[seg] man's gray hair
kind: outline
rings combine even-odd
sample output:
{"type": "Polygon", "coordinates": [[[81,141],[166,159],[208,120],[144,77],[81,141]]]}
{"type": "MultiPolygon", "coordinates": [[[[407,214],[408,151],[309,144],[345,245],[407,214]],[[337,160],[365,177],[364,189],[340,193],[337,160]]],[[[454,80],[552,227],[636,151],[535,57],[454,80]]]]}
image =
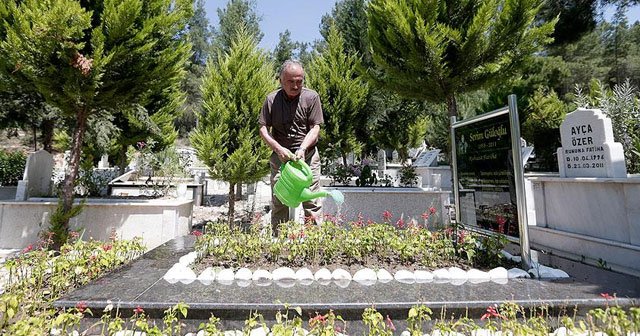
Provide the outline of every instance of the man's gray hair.
{"type": "Polygon", "coordinates": [[[301,62],[297,60],[289,59],[285,61],[284,61],[280,68],[279,76],[281,77],[286,69],[293,66],[299,66],[304,72],[304,68],[301,62]]]}

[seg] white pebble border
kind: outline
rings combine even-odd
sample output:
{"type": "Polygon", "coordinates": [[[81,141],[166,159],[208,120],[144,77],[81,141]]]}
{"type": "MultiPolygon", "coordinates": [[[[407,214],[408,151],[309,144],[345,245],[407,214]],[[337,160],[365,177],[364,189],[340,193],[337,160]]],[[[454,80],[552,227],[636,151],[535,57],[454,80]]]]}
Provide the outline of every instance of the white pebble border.
{"type": "MultiPolygon", "coordinates": [[[[167,271],[163,277],[167,282],[188,284],[197,281],[205,285],[209,285],[215,282],[226,285],[236,284],[244,288],[252,283],[259,286],[267,286],[273,283],[282,287],[291,287],[297,284],[308,285],[315,281],[324,285],[332,283],[346,289],[352,281],[369,287],[377,282],[385,283],[393,280],[406,284],[434,282],[439,283],[449,283],[455,285],[460,285],[466,282],[477,283],[492,281],[501,284],[507,283],[508,279],[523,278],[535,278],[546,279],[569,278],[568,274],[564,271],[537,264],[527,271],[517,268],[506,269],[502,267],[495,268],[487,272],[474,269],[466,271],[457,267],[443,268],[431,271],[421,270],[412,271],[406,270],[399,270],[393,274],[384,269],[375,270],[367,268],[363,268],[352,274],[346,270],[339,268],[332,271],[326,268],[321,268],[314,273],[306,267],[295,270],[288,267],[280,267],[272,271],[261,269],[251,270],[247,268],[236,269],[216,267],[209,267],[198,275],[189,267],[197,258],[197,252],[192,252],[183,256],[167,271]]],[[[508,259],[519,262],[520,258],[503,252],[504,256],[508,259]]]]}

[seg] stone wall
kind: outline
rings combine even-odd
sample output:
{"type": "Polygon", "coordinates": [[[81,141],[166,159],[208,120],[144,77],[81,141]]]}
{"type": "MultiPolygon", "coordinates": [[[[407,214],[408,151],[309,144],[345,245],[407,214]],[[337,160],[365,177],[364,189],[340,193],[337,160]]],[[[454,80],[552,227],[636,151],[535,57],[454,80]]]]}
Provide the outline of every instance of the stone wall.
{"type": "MultiPolygon", "coordinates": [[[[114,230],[120,239],[130,239],[141,236],[148,251],[178,236],[186,235],[190,232],[192,223],[192,201],[186,200],[124,200],[105,199],[103,200],[89,200],[82,212],[78,216],[71,219],[70,228],[74,230],[84,230],[83,239],[108,240],[114,230]]],[[[48,228],[50,216],[57,206],[57,200],[48,198],[36,199],[32,198],[25,202],[0,202],[0,248],[22,248],[38,240],[40,232],[48,228]]]]}

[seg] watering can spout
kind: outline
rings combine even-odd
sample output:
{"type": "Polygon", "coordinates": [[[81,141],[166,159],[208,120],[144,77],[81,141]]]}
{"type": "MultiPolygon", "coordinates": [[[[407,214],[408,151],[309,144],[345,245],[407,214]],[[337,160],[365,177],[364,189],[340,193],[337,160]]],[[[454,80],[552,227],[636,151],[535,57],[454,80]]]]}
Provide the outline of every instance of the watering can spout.
{"type": "Polygon", "coordinates": [[[308,188],[304,188],[301,193],[300,197],[302,201],[302,202],[307,201],[321,197],[325,197],[329,195],[329,193],[328,192],[323,190],[314,192],[312,191],[308,188]]]}

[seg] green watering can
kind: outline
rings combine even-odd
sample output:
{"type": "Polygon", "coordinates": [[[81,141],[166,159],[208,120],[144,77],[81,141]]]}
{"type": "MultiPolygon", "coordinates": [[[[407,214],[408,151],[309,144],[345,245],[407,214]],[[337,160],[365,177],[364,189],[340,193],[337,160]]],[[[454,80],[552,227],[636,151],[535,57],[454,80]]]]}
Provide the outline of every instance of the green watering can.
{"type": "Polygon", "coordinates": [[[273,189],[276,196],[281,202],[291,208],[296,208],[300,203],[320,197],[332,196],[337,203],[342,203],[344,198],[339,191],[328,191],[322,190],[313,193],[309,188],[313,181],[313,174],[310,168],[306,162],[302,160],[290,160],[281,166],[281,172],[279,180],[275,184],[273,189]]]}

